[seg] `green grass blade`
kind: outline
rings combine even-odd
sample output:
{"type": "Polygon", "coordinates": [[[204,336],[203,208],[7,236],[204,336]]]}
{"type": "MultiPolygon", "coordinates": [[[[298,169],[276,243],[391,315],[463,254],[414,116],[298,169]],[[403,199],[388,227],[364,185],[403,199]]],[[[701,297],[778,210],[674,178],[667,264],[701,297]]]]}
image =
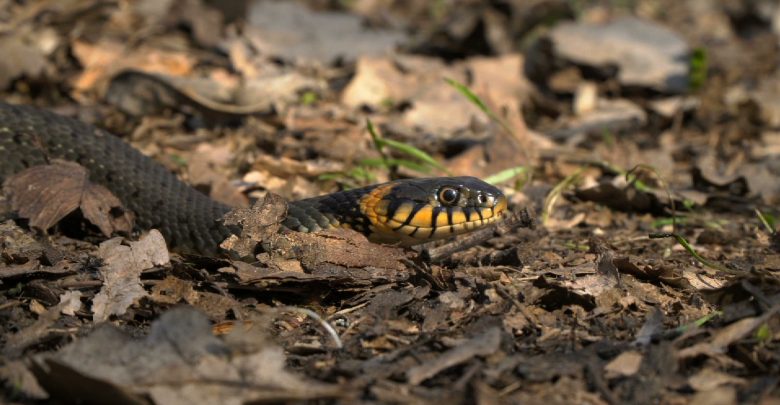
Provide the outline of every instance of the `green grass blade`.
{"type": "Polygon", "coordinates": [[[707,80],[709,60],[706,48],[696,48],[692,51],[689,63],[689,90],[696,91],[703,88],[707,80]]]}
{"type": "Polygon", "coordinates": [[[481,111],[487,115],[492,118],[493,114],[492,112],[482,100],[481,98],[474,93],[465,85],[453,79],[445,78],[444,80],[451,86],[454,88],[465,97],[473,104],[478,107],[481,111]]]}
{"type": "Polygon", "coordinates": [[[460,93],[469,101],[482,111],[491,120],[500,126],[509,134],[515,136],[514,132],[505,121],[500,118],[496,113],[489,108],[485,102],[465,85],[453,79],[445,78],[446,82],[460,93]]]}
{"type": "Polygon", "coordinates": [[[776,222],[774,216],[768,213],[763,213],[756,207],[755,212],[757,216],[769,234],[776,234],[776,222]]]}
{"type": "Polygon", "coordinates": [[[668,225],[680,224],[684,224],[688,221],[686,217],[678,217],[674,218],[668,217],[670,218],[659,218],[651,222],[651,226],[654,228],[661,228],[668,225]]]}
{"type": "Polygon", "coordinates": [[[717,317],[722,315],[721,311],[716,310],[711,313],[704,316],[692,322],[678,327],[674,330],[679,333],[683,333],[695,327],[701,327],[713,319],[717,317]]]}
{"type": "Polygon", "coordinates": [[[415,158],[424,163],[441,170],[447,172],[446,168],[434,158],[425,152],[411,145],[389,139],[384,139],[380,140],[387,146],[407,155],[415,158]]]}
{"type": "Polygon", "coordinates": [[[563,191],[573,186],[579,179],[584,169],[581,168],[565,178],[552,189],[545,199],[543,210],[541,216],[543,225],[546,225],[553,208],[559,197],[562,195],[563,191]]]}
{"type": "Polygon", "coordinates": [[[506,182],[515,178],[523,174],[527,173],[527,168],[524,166],[516,166],[499,172],[489,176],[487,178],[483,179],[486,183],[494,185],[501,183],[506,182]]]}
{"type": "Polygon", "coordinates": [[[742,274],[742,272],[736,271],[726,267],[718,263],[709,260],[701,256],[686,239],[686,238],[679,234],[675,233],[661,233],[659,234],[652,234],[648,236],[652,239],[672,237],[697,261],[703,265],[712,269],[725,272],[731,274],[742,274]]]}
{"type": "Polygon", "coordinates": [[[383,138],[378,134],[372,122],[367,118],[366,123],[367,129],[370,135],[375,148],[381,156],[381,164],[375,159],[365,159],[362,161],[365,165],[378,168],[381,167],[391,170],[396,167],[403,167],[426,174],[430,172],[431,168],[435,168],[449,175],[452,175],[446,168],[434,158],[425,152],[413,146],[404,143],[389,139],[383,138]],[[405,159],[395,159],[388,156],[385,152],[385,147],[390,148],[419,161],[420,163],[405,159]]]}
{"type": "MultiPolygon", "coordinates": [[[[451,86],[486,115],[491,121],[501,127],[505,133],[515,139],[520,139],[511,126],[490,108],[488,106],[484,101],[471,90],[468,86],[453,79],[445,78],[445,82],[451,86]]],[[[519,189],[525,184],[527,184],[531,182],[533,175],[533,170],[528,170],[526,174],[528,176],[522,184],[518,183],[514,186],[519,189]]],[[[530,162],[530,158],[529,155],[525,149],[520,149],[525,161],[530,162]]]]}
{"type": "Polygon", "coordinates": [[[383,145],[381,141],[381,137],[377,133],[375,127],[370,119],[366,119],[366,126],[376,150],[384,157],[383,150],[383,145]]]}

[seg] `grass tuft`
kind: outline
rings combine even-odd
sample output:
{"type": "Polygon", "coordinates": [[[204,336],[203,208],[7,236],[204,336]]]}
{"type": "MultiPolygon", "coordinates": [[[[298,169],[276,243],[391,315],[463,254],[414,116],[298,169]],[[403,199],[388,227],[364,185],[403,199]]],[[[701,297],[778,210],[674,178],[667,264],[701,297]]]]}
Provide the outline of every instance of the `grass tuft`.
{"type": "Polygon", "coordinates": [[[675,204],[669,185],[653,166],[646,165],[637,165],[628,172],[625,176],[633,175],[638,172],[646,171],[654,174],[657,179],[666,193],[670,203],[672,211],[671,222],[672,228],[672,232],[668,233],[658,233],[650,234],[649,238],[653,239],[668,238],[674,238],[678,244],[682,246],[694,259],[703,265],[712,269],[731,274],[740,274],[740,272],[733,270],[718,263],[704,258],[696,251],[686,238],[677,232],[677,224],[678,222],[675,204]]]}
{"type": "Polygon", "coordinates": [[[368,158],[360,160],[354,168],[344,171],[323,174],[319,176],[320,180],[336,181],[347,189],[362,186],[377,181],[376,171],[386,171],[389,178],[397,178],[398,168],[405,168],[426,175],[435,170],[451,175],[447,168],[427,153],[411,145],[381,137],[370,119],[366,119],[366,127],[372,140],[372,145],[379,155],[379,158],[368,158]],[[392,157],[391,151],[400,157],[392,157]]]}

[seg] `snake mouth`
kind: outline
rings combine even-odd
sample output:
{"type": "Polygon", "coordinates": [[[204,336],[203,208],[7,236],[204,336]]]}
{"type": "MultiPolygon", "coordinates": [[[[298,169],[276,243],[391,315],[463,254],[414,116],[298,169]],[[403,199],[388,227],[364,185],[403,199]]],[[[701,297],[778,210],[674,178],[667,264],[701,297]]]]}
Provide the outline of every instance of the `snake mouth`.
{"type": "Polygon", "coordinates": [[[445,206],[424,201],[395,201],[387,197],[392,187],[388,184],[387,189],[378,189],[366,196],[361,203],[364,212],[371,224],[370,240],[379,243],[392,243],[409,246],[446,238],[469,232],[497,222],[507,210],[507,198],[502,194],[492,195],[490,199],[479,205],[461,206],[445,206]]]}

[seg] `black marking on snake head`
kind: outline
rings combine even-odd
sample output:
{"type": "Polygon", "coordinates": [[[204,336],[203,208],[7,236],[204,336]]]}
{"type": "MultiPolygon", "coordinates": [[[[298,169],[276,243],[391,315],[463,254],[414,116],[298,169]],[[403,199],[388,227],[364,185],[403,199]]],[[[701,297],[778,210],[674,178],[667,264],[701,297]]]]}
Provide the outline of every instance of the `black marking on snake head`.
{"type": "Polygon", "coordinates": [[[431,228],[436,229],[437,225],[437,219],[439,215],[443,209],[441,206],[434,206],[433,209],[431,217],[431,228]]]}
{"type": "Polygon", "coordinates": [[[426,204],[421,204],[417,203],[419,204],[414,204],[407,217],[400,225],[394,228],[393,227],[393,231],[396,231],[410,224],[412,220],[415,216],[426,204]]]}
{"type": "Polygon", "coordinates": [[[394,198],[396,199],[392,199],[388,200],[390,201],[388,205],[386,217],[388,222],[393,218],[394,218],[396,211],[403,205],[403,201],[398,198],[394,198]]]}

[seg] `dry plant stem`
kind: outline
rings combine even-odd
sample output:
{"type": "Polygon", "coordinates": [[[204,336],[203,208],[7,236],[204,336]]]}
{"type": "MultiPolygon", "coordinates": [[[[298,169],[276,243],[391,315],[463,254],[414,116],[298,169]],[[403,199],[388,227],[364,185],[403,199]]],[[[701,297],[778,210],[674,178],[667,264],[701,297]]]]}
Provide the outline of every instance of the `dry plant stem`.
{"type": "Polygon", "coordinates": [[[0,310],[3,310],[17,306],[23,305],[22,304],[22,302],[17,300],[13,300],[2,304],[0,304],[0,310]]]}
{"type": "Polygon", "coordinates": [[[435,263],[449,257],[453,254],[480,244],[493,237],[495,232],[505,233],[519,227],[534,229],[534,221],[526,208],[522,208],[519,212],[513,214],[505,221],[488,227],[484,229],[473,232],[444,245],[430,249],[426,248],[421,253],[421,258],[426,262],[435,263]]]}
{"type": "Polygon", "coordinates": [[[528,313],[527,308],[522,305],[505,287],[502,286],[495,289],[496,292],[503,298],[512,304],[517,310],[526,320],[531,327],[535,329],[539,330],[538,323],[532,315],[528,313]]]}
{"type": "Polygon", "coordinates": [[[435,263],[449,257],[453,254],[467,249],[480,244],[491,238],[498,227],[496,224],[487,228],[474,232],[441,246],[429,249],[425,249],[421,252],[421,256],[425,262],[435,263]]]}
{"type": "Polygon", "coordinates": [[[292,306],[282,306],[274,309],[276,310],[274,311],[281,312],[287,311],[302,314],[311,318],[320,324],[325,330],[332,339],[337,349],[343,349],[343,344],[338,334],[334,328],[325,320],[316,313],[315,312],[305,308],[296,307],[292,306]]]}

